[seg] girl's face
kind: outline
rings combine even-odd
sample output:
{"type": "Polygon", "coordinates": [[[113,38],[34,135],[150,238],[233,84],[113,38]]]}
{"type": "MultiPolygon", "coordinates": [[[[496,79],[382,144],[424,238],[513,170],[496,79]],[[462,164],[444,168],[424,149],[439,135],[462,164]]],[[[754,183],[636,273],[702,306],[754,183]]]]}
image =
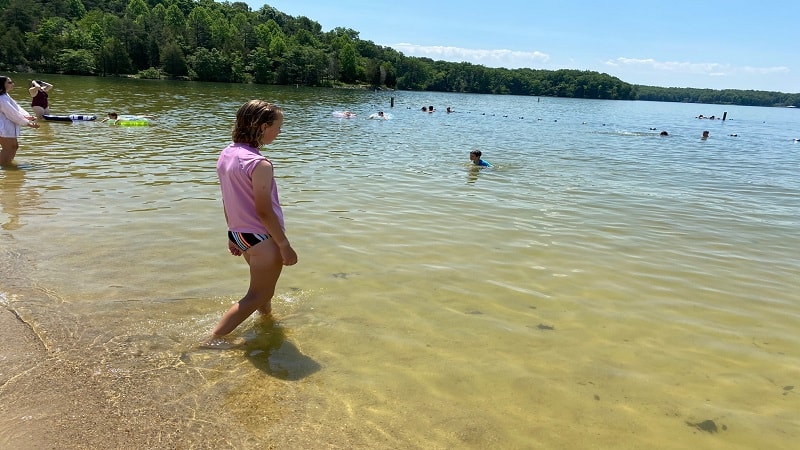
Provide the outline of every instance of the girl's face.
{"type": "Polygon", "coordinates": [[[9,78],[7,80],[6,78],[5,87],[6,91],[10,91],[14,86],[14,81],[9,78]]]}
{"type": "Polygon", "coordinates": [[[282,112],[278,112],[275,119],[271,126],[265,123],[261,125],[261,135],[259,141],[260,145],[267,145],[274,141],[281,132],[281,128],[283,121],[283,116],[282,112]]]}

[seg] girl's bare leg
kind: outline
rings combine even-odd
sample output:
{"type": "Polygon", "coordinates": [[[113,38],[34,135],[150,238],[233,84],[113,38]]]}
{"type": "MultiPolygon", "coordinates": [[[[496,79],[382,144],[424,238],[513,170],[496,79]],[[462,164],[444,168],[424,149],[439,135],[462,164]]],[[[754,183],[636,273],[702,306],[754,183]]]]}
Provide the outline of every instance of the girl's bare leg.
{"type": "MultiPolygon", "coordinates": [[[[257,310],[263,316],[269,316],[271,313],[271,298],[267,301],[265,305],[259,306],[257,310]]],[[[249,265],[250,263],[250,255],[246,252],[242,254],[249,265]]]]}
{"type": "Polygon", "coordinates": [[[257,310],[268,315],[271,310],[271,300],[274,294],[275,288],[283,267],[280,251],[273,241],[268,239],[252,247],[245,253],[245,257],[250,267],[250,285],[247,293],[238,303],[234,305],[225,313],[213,332],[215,336],[224,336],[231,332],[257,310]]]}
{"type": "Polygon", "coordinates": [[[32,108],[36,117],[40,119],[43,118],[43,115],[49,115],[50,113],[49,107],[46,109],[39,106],[32,106],[32,108]]]}
{"type": "Polygon", "coordinates": [[[0,166],[9,166],[13,160],[17,152],[19,146],[17,138],[12,138],[0,137],[0,166]]]}

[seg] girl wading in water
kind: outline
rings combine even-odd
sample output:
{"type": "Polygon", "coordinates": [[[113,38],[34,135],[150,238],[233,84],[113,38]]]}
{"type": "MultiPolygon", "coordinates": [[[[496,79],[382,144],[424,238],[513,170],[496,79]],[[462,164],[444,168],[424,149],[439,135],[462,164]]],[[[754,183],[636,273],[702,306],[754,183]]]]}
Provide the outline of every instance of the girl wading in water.
{"type": "Polygon", "coordinates": [[[228,231],[228,250],[234,256],[244,256],[250,268],[250,282],[247,294],[225,313],[208,340],[203,346],[209,348],[228,348],[234,344],[224,338],[257,310],[264,315],[271,314],[271,300],[283,267],[297,264],[298,258],[285,233],[284,220],[273,172],[273,164],[261,154],[259,148],[274,141],[280,133],[284,115],[279,107],[261,100],[251,100],[239,108],[232,134],[233,142],[223,149],[218,158],[217,168],[228,231]]]}

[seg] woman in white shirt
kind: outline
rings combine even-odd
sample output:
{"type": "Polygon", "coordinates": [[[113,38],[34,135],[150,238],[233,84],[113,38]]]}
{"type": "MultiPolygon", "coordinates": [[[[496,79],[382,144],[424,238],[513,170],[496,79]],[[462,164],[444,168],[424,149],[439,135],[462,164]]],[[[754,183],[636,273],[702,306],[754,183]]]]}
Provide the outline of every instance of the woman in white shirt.
{"type": "Polygon", "coordinates": [[[0,167],[5,166],[9,166],[14,158],[19,147],[18,138],[20,134],[21,126],[27,126],[33,128],[38,128],[39,126],[35,121],[35,117],[30,114],[20,107],[10,96],[8,91],[14,87],[14,82],[10,77],[4,76],[0,76],[0,167]]]}

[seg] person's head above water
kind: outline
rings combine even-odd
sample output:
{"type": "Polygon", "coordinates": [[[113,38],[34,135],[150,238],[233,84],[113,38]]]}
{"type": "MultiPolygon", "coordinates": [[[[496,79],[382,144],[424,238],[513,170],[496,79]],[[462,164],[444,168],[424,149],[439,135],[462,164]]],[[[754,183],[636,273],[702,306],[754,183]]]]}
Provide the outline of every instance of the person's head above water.
{"type": "Polygon", "coordinates": [[[470,153],[470,159],[474,165],[485,167],[492,167],[492,165],[486,161],[481,158],[483,153],[479,150],[472,150],[470,153]]]}
{"type": "Polygon", "coordinates": [[[481,159],[482,153],[480,150],[472,150],[470,153],[470,161],[471,161],[475,164],[479,164],[481,159]]]}

